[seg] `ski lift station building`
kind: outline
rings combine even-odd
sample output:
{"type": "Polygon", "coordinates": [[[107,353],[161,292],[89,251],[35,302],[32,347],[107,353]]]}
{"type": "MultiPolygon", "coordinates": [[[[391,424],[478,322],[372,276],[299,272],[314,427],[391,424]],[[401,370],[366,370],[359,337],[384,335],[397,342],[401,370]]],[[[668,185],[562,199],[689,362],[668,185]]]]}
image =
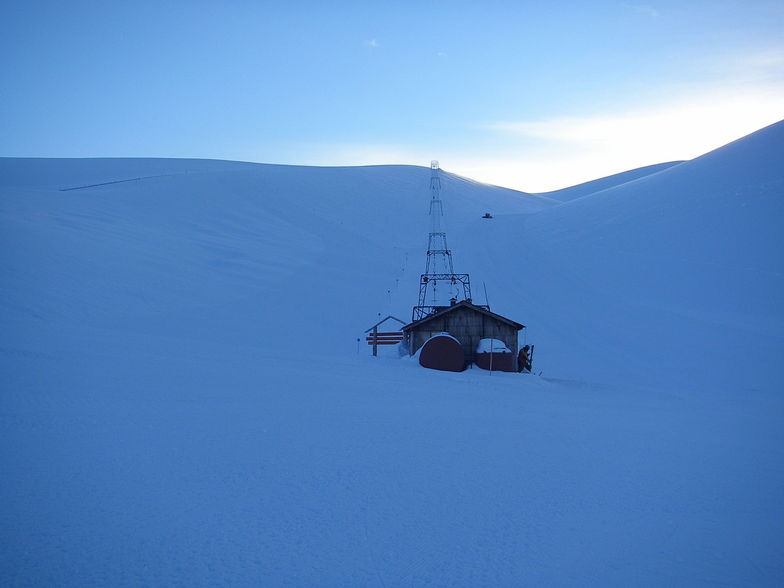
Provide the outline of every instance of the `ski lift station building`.
{"type": "Polygon", "coordinates": [[[491,312],[487,306],[475,305],[467,299],[438,310],[401,328],[411,354],[415,354],[431,337],[445,332],[457,339],[464,353],[466,364],[476,362],[479,343],[481,339],[494,339],[502,341],[512,353],[511,357],[516,358],[518,353],[518,334],[525,326],[495,313],[491,312]]]}

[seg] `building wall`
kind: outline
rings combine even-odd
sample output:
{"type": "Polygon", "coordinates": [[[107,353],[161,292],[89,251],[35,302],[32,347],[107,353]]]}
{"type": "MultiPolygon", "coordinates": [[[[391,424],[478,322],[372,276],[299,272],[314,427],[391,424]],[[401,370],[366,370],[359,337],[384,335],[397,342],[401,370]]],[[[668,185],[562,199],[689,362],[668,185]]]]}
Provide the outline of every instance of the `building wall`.
{"type": "Polygon", "coordinates": [[[468,361],[474,361],[475,351],[480,339],[487,338],[493,338],[503,341],[508,348],[516,355],[518,350],[517,339],[517,331],[514,327],[503,322],[468,308],[459,308],[443,316],[429,321],[412,330],[409,342],[412,354],[416,352],[430,337],[441,332],[446,332],[459,340],[468,361]]]}

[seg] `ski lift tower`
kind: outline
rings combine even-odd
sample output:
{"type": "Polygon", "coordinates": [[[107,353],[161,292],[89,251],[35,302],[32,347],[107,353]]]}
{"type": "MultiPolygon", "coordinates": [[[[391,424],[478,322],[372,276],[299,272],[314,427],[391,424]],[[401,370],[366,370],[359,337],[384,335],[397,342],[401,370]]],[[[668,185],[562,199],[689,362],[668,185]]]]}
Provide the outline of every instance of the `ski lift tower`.
{"type": "Polygon", "coordinates": [[[431,164],[430,191],[431,196],[429,212],[430,224],[427,253],[426,269],[420,278],[419,296],[418,305],[413,308],[412,321],[417,321],[456,303],[461,300],[472,301],[469,274],[455,274],[453,268],[452,254],[447,244],[446,234],[441,227],[441,218],[444,213],[440,194],[441,190],[440,170],[438,161],[433,160],[431,164]]]}

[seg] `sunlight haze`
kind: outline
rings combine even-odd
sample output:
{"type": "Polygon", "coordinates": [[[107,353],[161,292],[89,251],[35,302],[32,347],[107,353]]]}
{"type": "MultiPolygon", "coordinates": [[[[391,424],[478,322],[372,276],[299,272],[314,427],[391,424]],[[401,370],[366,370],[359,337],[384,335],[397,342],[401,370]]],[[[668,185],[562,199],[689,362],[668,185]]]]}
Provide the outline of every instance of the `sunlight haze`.
{"type": "Polygon", "coordinates": [[[166,157],[209,158],[306,165],[426,164],[437,158],[445,169],[477,180],[527,191],[546,191],[652,163],[692,158],[784,117],[784,4],[732,1],[718,3],[665,1],[648,4],[612,2],[542,4],[533,2],[404,2],[388,5],[354,2],[167,3],[7,2],[0,9],[4,109],[0,110],[0,157],[166,157]]]}

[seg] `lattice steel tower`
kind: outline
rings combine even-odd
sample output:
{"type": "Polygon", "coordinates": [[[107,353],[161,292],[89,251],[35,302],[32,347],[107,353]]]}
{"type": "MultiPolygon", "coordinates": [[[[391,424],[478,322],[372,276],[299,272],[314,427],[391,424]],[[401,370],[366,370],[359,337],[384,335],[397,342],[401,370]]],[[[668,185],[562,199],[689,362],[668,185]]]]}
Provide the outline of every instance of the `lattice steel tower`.
{"type": "Polygon", "coordinates": [[[416,321],[442,309],[461,300],[471,301],[470,279],[468,274],[455,274],[453,268],[452,254],[447,244],[446,234],[441,227],[441,218],[443,214],[443,207],[440,194],[441,190],[440,170],[438,161],[431,161],[430,191],[431,195],[429,212],[430,222],[430,230],[428,238],[426,269],[420,278],[419,298],[418,305],[413,308],[412,320],[416,321]]]}

